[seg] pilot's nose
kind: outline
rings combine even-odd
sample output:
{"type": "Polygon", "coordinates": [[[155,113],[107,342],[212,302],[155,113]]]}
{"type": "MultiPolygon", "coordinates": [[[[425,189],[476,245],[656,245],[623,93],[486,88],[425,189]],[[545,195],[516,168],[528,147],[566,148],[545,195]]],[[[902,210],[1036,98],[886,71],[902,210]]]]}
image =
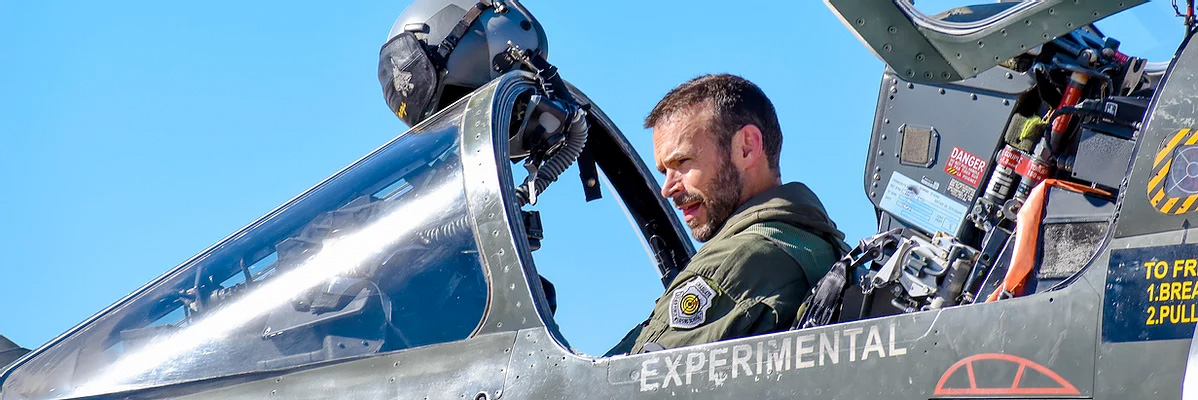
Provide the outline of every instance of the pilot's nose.
{"type": "Polygon", "coordinates": [[[665,176],[665,181],[661,190],[661,195],[665,198],[669,199],[676,193],[682,190],[680,175],[677,171],[668,169],[665,176]]]}

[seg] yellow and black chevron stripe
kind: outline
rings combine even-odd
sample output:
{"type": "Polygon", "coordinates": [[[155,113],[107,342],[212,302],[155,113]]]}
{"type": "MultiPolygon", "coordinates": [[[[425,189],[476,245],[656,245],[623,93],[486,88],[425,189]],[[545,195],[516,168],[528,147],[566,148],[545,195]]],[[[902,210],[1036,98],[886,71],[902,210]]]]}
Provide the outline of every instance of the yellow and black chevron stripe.
{"type": "Polygon", "coordinates": [[[1198,131],[1191,132],[1191,129],[1185,128],[1174,134],[1157,153],[1155,157],[1152,174],[1147,186],[1147,192],[1150,202],[1155,209],[1162,213],[1175,215],[1198,210],[1195,204],[1198,199],[1198,194],[1186,196],[1169,197],[1164,182],[1173,161],[1170,156],[1179,145],[1188,146],[1198,143],[1198,131]]]}

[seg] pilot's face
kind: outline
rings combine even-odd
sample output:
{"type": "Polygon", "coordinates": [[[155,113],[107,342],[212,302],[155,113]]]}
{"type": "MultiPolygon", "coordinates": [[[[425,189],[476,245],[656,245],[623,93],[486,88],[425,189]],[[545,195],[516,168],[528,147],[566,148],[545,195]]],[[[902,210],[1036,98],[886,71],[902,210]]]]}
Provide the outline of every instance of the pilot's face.
{"type": "Polygon", "coordinates": [[[671,199],[675,207],[680,209],[696,240],[705,242],[715,235],[738,206],[742,187],[739,174],[730,161],[730,153],[717,145],[715,132],[717,128],[707,107],[698,105],[698,110],[679,113],[663,120],[653,127],[654,155],[657,170],[666,175],[662,190],[663,197],[671,199]]]}

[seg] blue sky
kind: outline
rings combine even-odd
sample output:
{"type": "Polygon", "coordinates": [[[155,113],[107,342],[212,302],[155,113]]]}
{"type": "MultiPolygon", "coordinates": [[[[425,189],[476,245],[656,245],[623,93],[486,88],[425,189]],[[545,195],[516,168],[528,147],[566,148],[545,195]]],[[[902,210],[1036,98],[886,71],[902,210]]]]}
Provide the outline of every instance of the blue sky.
{"type": "MultiPolygon", "coordinates": [[[[375,73],[378,50],[406,1],[112,2],[22,1],[0,0],[0,231],[0,332],[24,347],[37,347],[407,129],[383,103],[375,73]]],[[[863,191],[862,170],[883,66],[840,23],[821,2],[690,2],[685,5],[642,1],[562,2],[531,0],[525,2],[550,34],[550,60],[615,121],[651,165],[650,133],[639,126],[646,113],[671,87],[702,73],[735,72],[759,84],[778,108],[785,138],[782,163],[783,179],[803,181],[813,188],[852,242],[873,232],[874,212],[863,191]]],[[[540,199],[547,237],[535,260],[542,273],[558,285],[559,321],[568,340],[581,351],[600,354],[649,313],[661,289],[645,253],[612,197],[585,204],[573,170],[540,199]]],[[[1157,1],[1098,25],[1124,43],[1124,52],[1163,61],[1173,54],[1183,29],[1166,2],[1157,1]]],[[[924,11],[937,11],[960,1],[920,1],[924,11]]]]}

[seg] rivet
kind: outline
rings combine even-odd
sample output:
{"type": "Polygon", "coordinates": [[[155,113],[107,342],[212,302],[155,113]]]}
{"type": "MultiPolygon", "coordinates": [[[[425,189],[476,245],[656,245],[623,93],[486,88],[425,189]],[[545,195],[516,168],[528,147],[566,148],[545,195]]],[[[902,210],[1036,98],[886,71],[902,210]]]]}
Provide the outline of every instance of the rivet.
{"type": "Polygon", "coordinates": [[[912,83],[908,83],[907,86],[908,89],[912,89],[914,88],[914,84],[912,83]]]}
{"type": "Polygon", "coordinates": [[[942,95],[946,94],[946,90],[942,88],[937,92],[942,95]]]}
{"type": "Polygon", "coordinates": [[[917,53],[915,58],[919,61],[923,61],[925,58],[925,56],[921,53],[917,53]]]}
{"type": "Polygon", "coordinates": [[[875,181],[880,180],[880,174],[875,174],[873,177],[873,178],[875,181]]]}
{"type": "Polygon", "coordinates": [[[887,118],[884,119],[884,124],[889,124],[890,122],[891,121],[887,118]]]}
{"type": "Polygon", "coordinates": [[[881,137],[882,140],[887,140],[887,135],[883,134],[881,137]]]}
{"type": "Polygon", "coordinates": [[[897,87],[895,86],[891,86],[889,90],[892,93],[897,93],[897,87]]]}
{"type": "Polygon", "coordinates": [[[977,98],[978,98],[976,94],[971,94],[970,96],[971,100],[977,100],[977,98]]]}
{"type": "Polygon", "coordinates": [[[1005,99],[1004,99],[1002,103],[1003,103],[1004,107],[1005,106],[1010,104],[1009,100],[1005,99]]]}
{"type": "Polygon", "coordinates": [[[1008,71],[1005,75],[1007,79],[1013,79],[1013,74],[1009,72],[1008,71]]]}
{"type": "Polygon", "coordinates": [[[892,46],[889,44],[884,44],[883,48],[884,50],[884,51],[888,52],[892,51],[892,46]]]}
{"type": "Polygon", "coordinates": [[[893,26],[889,26],[891,27],[888,27],[888,31],[890,34],[894,34],[897,33],[897,28],[893,26]]]}
{"type": "Polygon", "coordinates": [[[878,156],[882,156],[884,155],[884,151],[879,151],[878,154],[878,156]]]}
{"type": "Polygon", "coordinates": [[[875,169],[876,172],[879,172],[883,169],[880,166],[876,166],[875,169]]]}
{"type": "Polygon", "coordinates": [[[876,197],[876,192],[872,191],[871,191],[870,195],[872,196],[870,197],[876,197]]]}

